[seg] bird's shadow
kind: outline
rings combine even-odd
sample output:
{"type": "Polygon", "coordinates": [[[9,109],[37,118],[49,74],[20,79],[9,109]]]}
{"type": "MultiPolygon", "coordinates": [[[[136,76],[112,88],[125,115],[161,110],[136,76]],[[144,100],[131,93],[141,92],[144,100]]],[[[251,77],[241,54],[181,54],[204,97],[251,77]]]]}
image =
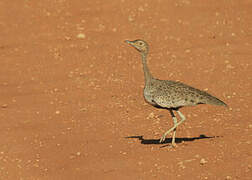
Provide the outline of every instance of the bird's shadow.
{"type": "MultiPolygon", "coordinates": [[[[155,144],[164,145],[160,147],[160,148],[168,146],[170,146],[166,144],[170,143],[169,144],[172,142],[172,138],[166,138],[164,142],[160,143],[160,139],[144,139],[143,136],[129,136],[124,138],[132,139],[130,138],[134,139],[138,139],[141,143],[142,144],[147,145],[151,144],[155,144]]],[[[176,138],[176,144],[182,143],[183,142],[199,140],[203,139],[218,138],[222,136],[207,136],[203,134],[202,134],[200,135],[198,136],[200,137],[184,138],[176,138]]]]}

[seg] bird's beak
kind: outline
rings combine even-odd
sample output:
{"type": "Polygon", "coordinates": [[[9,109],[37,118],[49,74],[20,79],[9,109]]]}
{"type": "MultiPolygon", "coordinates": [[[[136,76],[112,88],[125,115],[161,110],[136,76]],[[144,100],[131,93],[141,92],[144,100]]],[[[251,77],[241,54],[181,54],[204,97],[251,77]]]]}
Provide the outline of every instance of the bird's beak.
{"type": "Polygon", "coordinates": [[[132,42],[128,40],[123,41],[127,43],[129,44],[132,44],[132,42]]]}
{"type": "Polygon", "coordinates": [[[140,52],[140,50],[135,46],[134,41],[125,40],[125,42],[133,47],[138,51],[140,52]]]}

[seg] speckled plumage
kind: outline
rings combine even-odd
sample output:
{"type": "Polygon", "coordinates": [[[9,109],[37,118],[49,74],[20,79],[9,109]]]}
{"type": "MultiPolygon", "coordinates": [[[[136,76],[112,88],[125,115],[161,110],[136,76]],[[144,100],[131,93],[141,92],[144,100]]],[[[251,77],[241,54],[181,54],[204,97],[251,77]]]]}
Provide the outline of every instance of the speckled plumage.
{"type": "Polygon", "coordinates": [[[166,108],[177,108],[185,106],[194,106],[198,104],[204,104],[221,105],[225,105],[225,103],[213,96],[209,94],[208,93],[194,88],[179,82],[177,82],[166,80],[151,79],[149,84],[146,85],[144,91],[144,96],[146,100],[146,101],[155,106],[158,106],[166,108]]]}
{"type": "Polygon", "coordinates": [[[147,58],[149,47],[146,41],[139,40],[132,41],[125,41],[129,44],[137,49],[141,53],[145,80],[144,95],[145,100],[152,105],[158,107],[169,109],[174,121],[174,126],[165,133],[160,140],[160,143],[164,141],[167,134],[173,131],[172,145],[175,145],[175,135],[177,126],[182,123],[185,119],[184,115],[178,109],[184,106],[194,106],[198,104],[210,104],[214,105],[227,106],[224,102],[213,96],[204,91],[202,91],[187,85],[180,82],[171,81],[167,80],[161,80],[154,78],[151,74],[147,65],[147,58]],[[174,109],[182,119],[178,124],[176,117],[173,112],[174,109]]]}

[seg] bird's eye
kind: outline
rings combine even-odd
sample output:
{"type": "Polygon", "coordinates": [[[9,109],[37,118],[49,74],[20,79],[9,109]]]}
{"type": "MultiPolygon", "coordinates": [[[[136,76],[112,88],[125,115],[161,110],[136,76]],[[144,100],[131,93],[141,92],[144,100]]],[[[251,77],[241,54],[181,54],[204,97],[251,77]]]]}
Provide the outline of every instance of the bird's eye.
{"type": "Polygon", "coordinates": [[[139,45],[142,46],[144,44],[141,42],[139,42],[139,45]]]}

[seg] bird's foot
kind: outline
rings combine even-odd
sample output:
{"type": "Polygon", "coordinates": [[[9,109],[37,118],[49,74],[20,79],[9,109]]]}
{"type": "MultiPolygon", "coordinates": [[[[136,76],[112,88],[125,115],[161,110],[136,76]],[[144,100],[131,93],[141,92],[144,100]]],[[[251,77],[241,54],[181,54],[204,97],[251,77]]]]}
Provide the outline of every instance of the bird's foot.
{"type": "Polygon", "coordinates": [[[174,148],[178,147],[177,146],[177,144],[175,142],[170,145],[174,148]]]}
{"type": "MultiPolygon", "coordinates": [[[[165,141],[166,137],[167,134],[164,134],[160,139],[160,141],[158,142],[163,143],[165,141]]],[[[175,137],[172,141],[171,146],[172,147],[174,148],[178,146],[177,145],[175,142],[175,137]]]]}
{"type": "Polygon", "coordinates": [[[164,134],[160,139],[160,141],[158,142],[163,143],[164,142],[166,138],[166,134],[164,134]]]}

